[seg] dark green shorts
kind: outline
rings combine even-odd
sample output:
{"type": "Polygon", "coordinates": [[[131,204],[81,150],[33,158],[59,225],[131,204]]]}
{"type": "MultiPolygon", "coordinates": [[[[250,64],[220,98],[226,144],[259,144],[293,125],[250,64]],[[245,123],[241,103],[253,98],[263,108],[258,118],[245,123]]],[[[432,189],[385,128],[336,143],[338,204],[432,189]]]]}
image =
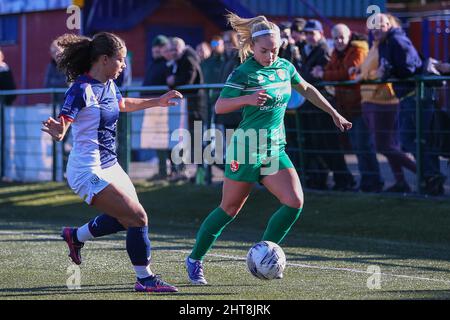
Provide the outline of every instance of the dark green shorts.
{"type": "Polygon", "coordinates": [[[295,168],[289,157],[283,149],[276,155],[267,157],[263,159],[258,155],[255,156],[255,160],[251,162],[247,159],[241,163],[236,155],[230,158],[227,151],[227,160],[225,166],[225,177],[236,181],[249,182],[259,182],[266,176],[276,174],[278,171],[289,168],[295,168]]]}

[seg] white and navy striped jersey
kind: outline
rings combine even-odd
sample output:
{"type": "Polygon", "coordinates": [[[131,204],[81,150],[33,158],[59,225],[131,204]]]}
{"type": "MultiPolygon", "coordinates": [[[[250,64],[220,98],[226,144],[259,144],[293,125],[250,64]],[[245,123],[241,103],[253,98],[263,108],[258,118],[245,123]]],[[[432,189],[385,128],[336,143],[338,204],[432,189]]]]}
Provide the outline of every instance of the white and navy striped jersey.
{"type": "Polygon", "coordinates": [[[79,168],[91,168],[96,167],[107,168],[113,165],[117,162],[116,146],[115,142],[116,136],[116,129],[120,111],[119,104],[124,102],[122,96],[118,88],[114,82],[110,80],[105,84],[85,74],[78,77],[71,87],[67,91],[65,97],[65,101],[59,116],[72,123],[73,147],[69,157],[68,165],[79,168]]]}

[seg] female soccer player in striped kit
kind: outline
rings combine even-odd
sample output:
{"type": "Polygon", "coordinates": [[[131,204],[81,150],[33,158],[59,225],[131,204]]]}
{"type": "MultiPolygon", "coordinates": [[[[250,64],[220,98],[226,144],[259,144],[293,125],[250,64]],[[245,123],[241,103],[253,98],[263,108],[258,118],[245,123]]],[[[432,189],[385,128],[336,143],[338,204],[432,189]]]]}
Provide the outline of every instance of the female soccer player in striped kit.
{"type": "Polygon", "coordinates": [[[150,242],[148,236],[148,225],[147,214],[139,201],[134,187],[130,179],[117,162],[115,142],[119,112],[131,112],[158,106],[169,106],[174,104],[171,98],[183,98],[178,91],[173,90],[157,98],[149,99],[123,98],[113,80],[117,78],[125,67],[126,47],[123,40],[111,33],[99,33],[91,39],[70,34],[63,35],[56,40],[63,50],[58,59],[58,67],[64,71],[72,85],[67,91],[64,104],[57,120],[50,118],[43,122],[43,130],[52,136],[56,141],[61,141],[71,125],[73,136],[73,148],[70,154],[67,166],[67,178],[70,188],[86,202],[105,213],[78,228],[64,227],[61,234],[69,248],[69,255],[75,264],[82,264],[80,251],[86,241],[99,237],[127,230],[126,248],[136,273],[137,279],[134,290],[144,292],[177,292],[177,288],[165,282],[150,270],[150,242]]]}
{"type": "Polygon", "coordinates": [[[190,282],[194,284],[207,284],[204,274],[202,261],[205,255],[226,226],[235,218],[247,199],[254,183],[260,182],[281,201],[281,206],[272,216],[263,235],[262,240],[280,243],[287,234],[292,226],[299,217],[303,206],[303,194],[299,178],[293,165],[285,151],[284,125],[283,120],[287,104],[290,98],[292,87],[313,103],[332,117],[336,126],[342,131],[351,129],[352,124],[340,115],[315,88],[303,80],[291,63],[277,56],[280,45],[280,29],[262,15],[251,19],[243,19],[234,14],[229,14],[228,19],[233,29],[237,31],[240,39],[239,53],[242,63],[229,77],[215,106],[216,113],[221,114],[243,109],[243,119],[235,132],[227,149],[226,166],[221,204],[209,214],[203,222],[197,234],[195,246],[185,262],[190,282]],[[247,141],[244,136],[252,131],[257,133],[256,144],[247,141]]]}

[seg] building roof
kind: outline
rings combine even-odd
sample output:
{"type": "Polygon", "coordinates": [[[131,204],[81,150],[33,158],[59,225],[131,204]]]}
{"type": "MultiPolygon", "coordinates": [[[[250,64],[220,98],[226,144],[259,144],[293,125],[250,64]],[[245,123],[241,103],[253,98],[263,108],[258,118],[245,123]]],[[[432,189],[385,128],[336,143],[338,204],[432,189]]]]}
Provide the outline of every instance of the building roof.
{"type": "Polygon", "coordinates": [[[310,17],[317,17],[321,15],[328,18],[332,17],[353,18],[367,18],[371,13],[367,13],[368,6],[377,5],[383,13],[386,8],[386,4],[387,0],[240,0],[239,2],[255,14],[260,14],[273,16],[310,17]]]}
{"type": "Polygon", "coordinates": [[[72,5],[72,0],[2,0],[0,3],[0,15],[11,14],[15,14],[27,12],[58,10],[65,9],[72,5]]]}

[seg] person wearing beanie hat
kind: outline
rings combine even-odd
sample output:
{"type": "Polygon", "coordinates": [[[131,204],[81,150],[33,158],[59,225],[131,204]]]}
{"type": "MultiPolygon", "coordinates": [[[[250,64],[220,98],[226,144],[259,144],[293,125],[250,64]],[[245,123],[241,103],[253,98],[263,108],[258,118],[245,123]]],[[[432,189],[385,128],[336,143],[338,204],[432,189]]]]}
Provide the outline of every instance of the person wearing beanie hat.
{"type": "Polygon", "coordinates": [[[306,24],[306,20],[301,18],[295,18],[291,26],[291,35],[293,39],[294,39],[296,44],[299,48],[304,45],[306,41],[306,37],[304,29],[306,24]]]}
{"type": "Polygon", "coordinates": [[[156,47],[161,47],[165,45],[169,42],[169,39],[165,36],[163,35],[159,35],[155,37],[152,42],[152,47],[158,46],[156,47]]]}

